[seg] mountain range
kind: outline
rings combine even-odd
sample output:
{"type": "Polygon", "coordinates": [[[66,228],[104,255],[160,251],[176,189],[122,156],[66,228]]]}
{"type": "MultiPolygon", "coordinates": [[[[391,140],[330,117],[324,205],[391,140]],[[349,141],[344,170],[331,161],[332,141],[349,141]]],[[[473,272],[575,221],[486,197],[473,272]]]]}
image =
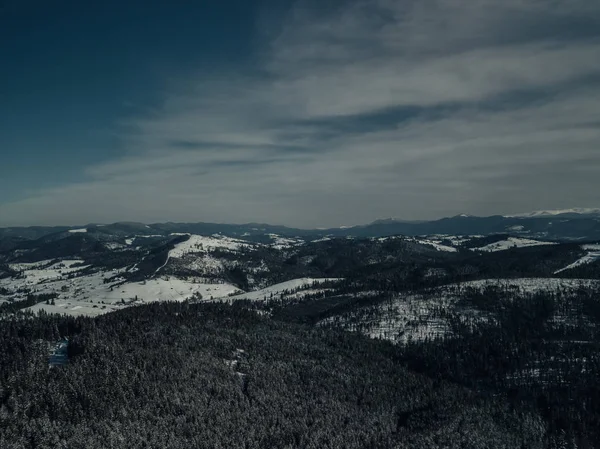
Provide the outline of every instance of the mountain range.
{"type": "Polygon", "coordinates": [[[376,220],[369,224],[325,229],[304,229],[260,223],[234,224],[204,223],[162,223],[148,224],[133,222],[121,222],[110,224],[91,224],[86,226],[22,227],[0,228],[0,249],[23,240],[34,240],[53,235],[60,235],[66,232],[89,232],[98,235],[158,235],[165,236],[172,233],[189,233],[203,235],[210,235],[218,233],[225,236],[255,241],[266,241],[271,233],[286,237],[313,238],[334,237],[382,237],[396,235],[414,236],[439,234],[446,235],[479,235],[506,234],[557,241],[580,241],[600,239],[600,209],[566,209],[564,210],[540,211],[510,216],[497,215],[484,217],[472,216],[464,214],[430,221],[409,221],[390,218],[376,220]]]}

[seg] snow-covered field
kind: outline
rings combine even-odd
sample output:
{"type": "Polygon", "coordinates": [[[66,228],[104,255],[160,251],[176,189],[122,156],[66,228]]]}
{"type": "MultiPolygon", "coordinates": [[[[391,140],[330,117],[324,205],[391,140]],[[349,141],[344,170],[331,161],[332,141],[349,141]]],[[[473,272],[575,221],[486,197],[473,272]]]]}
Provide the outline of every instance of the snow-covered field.
{"type": "MultiPolygon", "coordinates": [[[[69,275],[85,269],[89,265],[82,265],[82,260],[63,260],[57,263],[51,260],[34,263],[10,264],[9,267],[13,270],[22,273],[22,278],[17,280],[19,285],[26,288],[36,286],[50,282],[63,279],[69,275]]],[[[9,286],[13,281],[9,279],[0,280],[0,287],[5,286],[9,286]]]]}
{"type": "Polygon", "coordinates": [[[428,245],[434,247],[437,251],[452,252],[458,252],[457,248],[453,246],[449,246],[441,244],[440,241],[419,239],[415,239],[415,241],[421,244],[428,245]]]}
{"type": "Polygon", "coordinates": [[[307,291],[323,283],[333,281],[338,281],[341,279],[335,278],[300,278],[273,285],[269,287],[251,292],[243,293],[233,296],[225,298],[219,298],[219,300],[225,299],[228,301],[242,300],[261,301],[265,299],[276,298],[287,291],[286,297],[296,297],[299,291],[307,291]]]}
{"type": "MultiPolygon", "coordinates": [[[[390,236],[386,237],[380,237],[375,239],[379,241],[384,241],[398,239],[402,239],[409,242],[419,243],[419,244],[431,246],[438,251],[449,252],[456,252],[459,250],[453,245],[455,245],[454,241],[449,238],[446,240],[450,240],[453,246],[450,246],[442,244],[442,240],[446,239],[446,236],[440,236],[422,237],[418,238],[414,237],[398,236],[390,236]]],[[[456,241],[462,241],[458,237],[456,241]]],[[[468,239],[463,240],[467,241],[468,239]]]]}
{"type": "Polygon", "coordinates": [[[478,251],[482,251],[491,252],[507,250],[513,248],[518,248],[535,246],[546,245],[554,245],[557,243],[551,242],[547,242],[529,239],[513,237],[510,237],[505,240],[500,241],[478,248],[472,250],[478,251]]]}
{"type": "Polygon", "coordinates": [[[240,291],[236,286],[224,283],[212,284],[196,282],[192,280],[184,280],[172,277],[162,277],[134,283],[126,283],[112,287],[107,284],[100,284],[93,276],[81,278],[78,287],[63,293],[54,301],[55,305],[40,303],[28,309],[34,311],[44,310],[49,313],[65,313],[73,315],[97,315],[113,311],[126,306],[161,301],[183,301],[195,297],[210,298],[225,297],[240,291]]]}
{"type": "Polygon", "coordinates": [[[303,240],[296,238],[288,238],[282,237],[276,234],[269,234],[269,236],[273,241],[270,246],[277,249],[283,249],[292,247],[304,244],[303,240]]]}
{"type": "Polygon", "coordinates": [[[10,268],[21,273],[19,277],[0,279],[0,286],[6,294],[0,296],[0,301],[20,301],[26,299],[28,294],[58,294],[53,304],[40,303],[28,309],[34,311],[44,310],[50,313],[65,313],[73,315],[97,315],[115,310],[126,305],[157,301],[180,301],[194,297],[212,298],[221,297],[240,292],[238,288],[230,284],[191,278],[185,280],[170,276],[161,276],[141,282],[126,282],[119,276],[127,270],[103,270],[99,269],[83,272],[90,266],[82,265],[82,260],[64,260],[60,262],[48,261],[26,264],[12,264],[10,268]]]}
{"type": "MultiPolygon", "coordinates": [[[[318,286],[324,282],[338,279],[321,279],[305,278],[293,280],[268,287],[261,290],[245,293],[235,286],[217,279],[188,277],[184,279],[171,275],[161,274],[160,267],[152,278],[139,282],[125,282],[124,275],[128,268],[110,270],[94,269],[77,259],[57,262],[50,260],[34,263],[9,265],[11,269],[20,273],[19,277],[0,279],[0,286],[4,294],[0,296],[0,302],[25,300],[29,294],[57,294],[54,300],[37,304],[27,309],[36,312],[43,310],[50,313],[94,316],[113,311],[126,306],[157,301],[181,301],[194,298],[209,301],[213,300],[228,301],[243,299],[258,301],[265,298],[278,297],[284,292],[292,298],[304,293],[317,293],[324,290],[318,286]]],[[[177,259],[199,251],[218,248],[234,251],[249,243],[227,238],[194,236],[189,240],[179,244],[170,252],[169,258],[177,259]]],[[[223,267],[222,262],[206,252],[194,254],[193,262],[199,265],[206,272],[218,273],[223,267]]]]}
{"type": "Polygon", "coordinates": [[[71,315],[72,316],[96,316],[115,311],[127,306],[120,304],[109,305],[103,304],[95,304],[87,302],[77,301],[71,301],[67,302],[63,301],[56,301],[54,305],[43,303],[35,305],[26,309],[31,311],[37,314],[41,311],[48,313],[71,315]]]}

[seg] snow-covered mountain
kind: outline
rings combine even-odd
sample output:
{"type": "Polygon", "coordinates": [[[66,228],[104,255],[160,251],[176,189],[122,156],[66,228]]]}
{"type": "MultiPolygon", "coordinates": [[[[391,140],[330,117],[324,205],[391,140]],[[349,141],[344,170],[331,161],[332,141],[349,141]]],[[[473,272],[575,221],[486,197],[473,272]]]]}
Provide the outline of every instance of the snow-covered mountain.
{"type": "Polygon", "coordinates": [[[542,210],[530,212],[511,215],[505,215],[506,218],[530,218],[551,217],[559,215],[600,215],[600,208],[572,208],[570,209],[542,210]]]}

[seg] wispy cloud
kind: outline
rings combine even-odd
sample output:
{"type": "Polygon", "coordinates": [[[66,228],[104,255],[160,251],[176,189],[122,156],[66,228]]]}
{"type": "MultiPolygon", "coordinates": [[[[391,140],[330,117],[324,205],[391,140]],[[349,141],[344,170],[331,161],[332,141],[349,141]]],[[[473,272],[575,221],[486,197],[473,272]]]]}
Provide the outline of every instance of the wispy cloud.
{"type": "Polygon", "coordinates": [[[427,218],[463,212],[484,214],[556,207],[597,206],[600,166],[600,6],[585,0],[543,2],[536,0],[433,0],[409,1],[375,0],[350,3],[325,11],[317,3],[300,2],[281,19],[277,33],[262,41],[253,73],[222,72],[219,79],[192,74],[169,85],[160,110],[126,120],[122,137],[127,152],[122,158],[87,168],[88,181],[39,192],[14,203],[0,205],[2,219],[8,223],[61,223],[122,220],[196,220],[237,222],[264,221],[302,226],[333,226],[367,221],[377,217],[427,218]]]}

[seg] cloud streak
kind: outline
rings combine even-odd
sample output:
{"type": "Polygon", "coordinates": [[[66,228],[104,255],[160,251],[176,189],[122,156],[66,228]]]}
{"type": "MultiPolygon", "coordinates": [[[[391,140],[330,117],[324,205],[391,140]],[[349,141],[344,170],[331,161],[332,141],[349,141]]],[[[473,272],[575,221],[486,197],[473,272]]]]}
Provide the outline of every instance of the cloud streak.
{"type": "Polygon", "coordinates": [[[116,220],[175,221],[268,222],[299,226],[337,226],[364,222],[379,217],[430,218],[464,212],[478,214],[507,213],[536,209],[598,205],[596,192],[600,185],[600,65],[600,7],[584,0],[544,2],[533,0],[433,0],[401,2],[376,0],[343,4],[325,12],[314,3],[298,2],[281,20],[276,32],[260,43],[253,73],[222,72],[219,79],[192,74],[169,85],[161,109],[123,121],[121,140],[127,152],[121,158],[86,168],[87,181],[38,192],[18,201],[0,206],[0,217],[8,224],[107,222],[116,220]]]}

